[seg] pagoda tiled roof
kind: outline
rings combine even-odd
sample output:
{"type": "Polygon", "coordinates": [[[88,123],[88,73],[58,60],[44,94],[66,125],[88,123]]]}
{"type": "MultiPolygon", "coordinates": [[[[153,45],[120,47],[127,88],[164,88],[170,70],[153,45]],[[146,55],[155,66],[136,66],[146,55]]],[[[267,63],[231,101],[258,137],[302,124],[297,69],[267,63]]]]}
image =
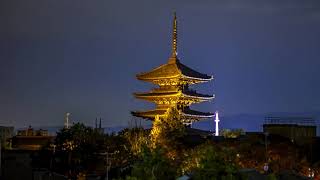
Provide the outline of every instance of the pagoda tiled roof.
{"type": "Polygon", "coordinates": [[[214,115],[214,113],[206,112],[202,112],[194,110],[191,110],[190,108],[186,108],[182,111],[183,113],[183,115],[188,116],[196,116],[206,118],[213,117],[214,115]]]}
{"type": "MultiPolygon", "coordinates": [[[[153,110],[145,111],[140,111],[130,112],[135,116],[145,118],[153,118],[157,115],[161,116],[165,114],[167,111],[167,109],[157,109],[153,110]]],[[[214,113],[206,112],[202,112],[194,110],[188,109],[190,108],[184,108],[186,109],[182,110],[182,114],[183,116],[199,118],[209,118],[214,116],[214,113]]]]}
{"type": "Polygon", "coordinates": [[[138,73],[137,78],[140,80],[151,80],[164,79],[182,77],[191,79],[195,79],[208,81],[212,79],[212,76],[200,73],[190,68],[183,64],[175,57],[171,57],[168,63],[162,65],[148,72],[139,74],[138,73]]]}
{"type": "MultiPolygon", "coordinates": [[[[160,90],[158,89],[150,92],[140,93],[135,93],[133,94],[137,97],[154,97],[173,96],[178,94],[180,92],[177,90],[160,90]]],[[[182,92],[184,96],[189,96],[197,98],[200,98],[211,99],[215,97],[212,95],[201,94],[196,92],[196,91],[188,89],[189,90],[183,90],[182,92]]]]}
{"type": "Polygon", "coordinates": [[[153,109],[155,110],[141,111],[132,111],[131,114],[138,117],[149,118],[153,118],[157,115],[161,116],[165,114],[168,111],[165,109],[153,109]]]}

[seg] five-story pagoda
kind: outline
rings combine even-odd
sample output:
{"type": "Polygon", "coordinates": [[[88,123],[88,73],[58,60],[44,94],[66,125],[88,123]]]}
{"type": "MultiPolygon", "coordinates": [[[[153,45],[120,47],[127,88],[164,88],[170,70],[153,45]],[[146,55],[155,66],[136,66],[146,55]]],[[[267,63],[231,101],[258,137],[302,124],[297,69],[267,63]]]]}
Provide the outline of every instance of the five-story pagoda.
{"type": "Polygon", "coordinates": [[[135,111],[131,113],[135,116],[153,120],[157,117],[161,118],[165,118],[171,108],[177,108],[179,111],[180,119],[182,119],[185,124],[188,124],[201,119],[210,118],[215,115],[212,113],[206,113],[192,110],[188,107],[194,103],[198,103],[214,99],[214,95],[208,95],[200,94],[190,88],[189,86],[194,84],[207,82],[213,79],[213,77],[198,72],[186,66],[180,62],[177,56],[177,21],[176,14],[174,14],[173,26],[172,49],[172,53],[167,63],[160,66],[146,73],[141,73],[136,76],[138,80],[149,82],[159,86],[146,93],[133,93],[136,98],[147,100],[156,104],[156,109],[147,111],[135,111]]]}

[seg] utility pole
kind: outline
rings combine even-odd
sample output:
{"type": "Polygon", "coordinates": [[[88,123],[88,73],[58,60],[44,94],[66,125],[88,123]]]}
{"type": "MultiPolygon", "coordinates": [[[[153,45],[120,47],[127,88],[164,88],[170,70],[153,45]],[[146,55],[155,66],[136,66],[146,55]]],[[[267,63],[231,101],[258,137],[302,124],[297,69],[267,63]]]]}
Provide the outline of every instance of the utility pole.
{"type": "Polygon", "coordinates": [[[268,151],[267,147],[268,149],[267,144],[267,140],[268,132],[263,133],[265,134],[265,160],[264,171],[267,172],[268,170],[268,151]]]}
{"type": "Polygon", "coordinates": [[[53,162],[55,154],[55,150],[56,146],[55,144],[50,144],[50,147],[53,148],[52,154],[50,162],[50,170],[52,173],[53,166],[53,162]]]}
{"type": "Polygon", "coordinates": [[[111,162],[109,162],[110,160],[109,155],[113,155],[115,153],[111,153],[105,152],[100,154],[101,155],[106,155],[106,162],[107,160],[106,165],[107,163],[106,168],[106,175],[105,180],[109,180],[109,169],[111,166],[111,162]]]}
{"type": "Polygon", "coordinates": [[[108,151],[106,156],[107,156],[107,169],[106,176],[106,180],[109,180],[108,175],[109,177],[109,158],[108,154],[109,155],[108,151]]]}
{"type": "Polygon", "coordinates": [[[2,176],[2,141],[0,138],[0,179],[2,176]]]}

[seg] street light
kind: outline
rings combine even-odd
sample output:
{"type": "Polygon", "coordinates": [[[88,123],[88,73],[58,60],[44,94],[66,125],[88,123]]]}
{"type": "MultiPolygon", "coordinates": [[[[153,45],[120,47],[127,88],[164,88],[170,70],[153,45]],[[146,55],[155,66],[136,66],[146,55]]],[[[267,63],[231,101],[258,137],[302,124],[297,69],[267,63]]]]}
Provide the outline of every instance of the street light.
{"type": "Polygon", "coordinates": [[[53,149],[51,158],[50,163],[50,170],[52,170],[53,159],[55,154],[56,146],[55,144],[50,144],[50,147],[53,148],[52,151],[53,149]]]}

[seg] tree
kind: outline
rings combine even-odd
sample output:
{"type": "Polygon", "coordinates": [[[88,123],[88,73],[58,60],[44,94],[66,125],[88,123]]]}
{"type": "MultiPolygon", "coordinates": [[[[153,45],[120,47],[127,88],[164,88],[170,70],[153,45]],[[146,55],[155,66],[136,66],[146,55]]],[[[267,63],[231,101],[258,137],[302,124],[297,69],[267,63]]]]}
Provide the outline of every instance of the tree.
{"type": "Polygon", "coordinates": [[[239,136],[244,134],[244,130],[242,129],[236,129],[232,130],[228,129],[223,129],[225,130],[222,130],[221,134],[226,138],[235,138],[239,137],[239,136]]]}
{"type": "Polygon", "coordinates": [[[228,179],[233,178],[234,180],[237,175],[238,177],[237,171],[238,173],[238,167],[236,163],[236,154],[232,149],[224,147],[220,149],[214,145],[210,143],[206,143],[201,145],[190,151],[187,159],[183,164],[184,168],[184,172],[188,174],[192,174],[192,178],[196,180],[199,179],[228,179]]]}
{"type": "Polygon", "coordinates": [[[125,129],[119,133],[119,135],[125,138],[129,145],[129,149],[133,155],[137,155],[141,153],[142,152],[142,148],[149,145],[150,143],[149,131],[142,128],[134,128],[130,129],[125,129]]]}
{"type": "Polygon", "coordinates": [[[178,152],[184,149],[181,140],[184,137],[185,133],[185,127],[180,117],[179,111],[175,108],[171,108],[167,113],[169,114],[165,117],[161,118],[156,116],[151,133],[151,148],[155,148],[160,147],[165,150],[168,157],[172,159],[177,159],[181,156],[178,156],[183,152],[178,152]]]}
{"type": "Polygon", "coordinates": [[[131,171],[131,176],[129,176],[125,179],[153,180],[162,179],[175,179],[177,175],[177,168],[172,162],[166,155],[164,150],[158,147],[154,149],[151,149],[147,147],[144,147],[142,152],[141,153],[141,160],[136,162],[133,166],[132,173],[131,171]]]}
{"type": "Polygon", "coordinates": [[[81,123],[77,123],[69,128],[64,128],[60,130],[57,134],[55,141],[55,151],[56,149],[55,158],[57,161],[56,170],[62,173],[66,173],[70,176],[76,176],[79,172],[87,170],[91,166],[91,162],[100,158],[97,155],[98,150],[103,147],[105,136],[97,131],[81,123]]]}
{"type": "Polygon", "coordinates": [[[80,172],[85,173],[99,169],[100,171],[104,169],[111,164],[114,167],[120,168],[126,166],[130,163],[131,159],[131,153],[128,142],[122,134],[118,135],[114,134],[104,134],[97,130],[80,123],[76,123],[72,127],[61,129],[57,134],[55,141],[56,152],[55,156],[57,161],[56,170],[61,173],[67,173],[73,177],[80,173],[80,172]]]}

